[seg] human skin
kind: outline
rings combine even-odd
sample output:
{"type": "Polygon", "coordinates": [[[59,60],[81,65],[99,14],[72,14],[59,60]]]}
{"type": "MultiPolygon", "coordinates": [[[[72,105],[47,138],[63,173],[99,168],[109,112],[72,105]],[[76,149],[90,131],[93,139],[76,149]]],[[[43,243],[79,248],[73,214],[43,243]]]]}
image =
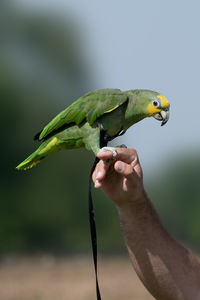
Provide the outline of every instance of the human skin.
{"type": "Polygon", "coordinates": [[[117,208],[119,216],[121,229],[130,258],[134,268],[137,274],[149,292],[158,300],[200,300],[200,264],[192,253],[172,238],[162,225],[144,190],[142,171],[136,151],[134,149],[122,148],[117,148],[117,160],[112,160],[112,151],[106,151],[98,154],[99,161],[93,174],[93,179],[95,188],[101,188],[108,198],[114,202],[117,208]],[[109,159],[109,163],[104,161],[109,159]]]}

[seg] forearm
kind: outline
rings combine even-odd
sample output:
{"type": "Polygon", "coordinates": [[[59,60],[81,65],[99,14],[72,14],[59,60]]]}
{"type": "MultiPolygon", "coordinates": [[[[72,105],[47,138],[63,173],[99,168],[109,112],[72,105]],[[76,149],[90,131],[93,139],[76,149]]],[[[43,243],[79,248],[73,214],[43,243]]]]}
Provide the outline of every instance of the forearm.
{"type": "Polygon", "coordinates": [[[142,281],[151,294],[158,300],[200,300],[200,265],[194,256],[187,250],[173,239],[166,231],[161,224],[153,207],[144,192],[142,180],[142,171],[136,151],[133,149],[127,149],[117,148],[117,161],[112,161],[112,152],[106,151],[98,155],[100,160],[93,174],[93,178],[96,188],[102,188],[105,194],[116,204],[119,213],[121,228],[130,257],[135,270],[142,281]],[[109,164],[105,162],[109,159],[109,164]]]}
{"type": "Polygon", "coordinates": [[[200,266],[195,257],[187,250],[173,239],[170,236],[163,227],[160,222],[155,211],[151,205],[150,202],[144,192],[142,192],[138,199],[130,199],[125,205],[121,205],[118,209],[120,220],[121,228],[130,257],[135,270],[145,286],[154,297],[158,300],[183,300],[200,299],[200,266]]]}

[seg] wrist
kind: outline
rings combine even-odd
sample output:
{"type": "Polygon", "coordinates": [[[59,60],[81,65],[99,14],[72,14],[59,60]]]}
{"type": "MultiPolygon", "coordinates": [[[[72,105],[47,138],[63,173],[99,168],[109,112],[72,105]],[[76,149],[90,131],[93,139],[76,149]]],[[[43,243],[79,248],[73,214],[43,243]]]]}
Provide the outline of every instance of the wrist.
{"type": "Polygon", "coordinates": [[[143,222],[144,218],[146,220],[151,216],[152,208],[151,204],[147,196],[146,195],[144,188],[142,187],[141,189],[136,192],[133,196],[128,197],[128,198],[118,202],[117,204],[117,208],[119,216],[121,221],[125,220],[131,222],[135,221],[139,221],[143,222]]]}
{"type": "Polygon", "coordinates": [[[122,194],[123,195],[117,195],[119,196],[116,202],[117,208],[120,210],[124,210],[141,209],[148,199],[147,199],[143,184],[142,185],[142,181],[140,184],[133,186],[127,186],[127,191],[122,194]]]}

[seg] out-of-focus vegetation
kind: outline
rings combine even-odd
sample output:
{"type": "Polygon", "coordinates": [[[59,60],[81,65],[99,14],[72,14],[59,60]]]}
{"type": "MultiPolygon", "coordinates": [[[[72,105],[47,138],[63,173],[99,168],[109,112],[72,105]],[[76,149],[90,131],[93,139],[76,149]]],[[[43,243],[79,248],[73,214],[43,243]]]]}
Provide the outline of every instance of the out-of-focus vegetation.
{"type": "MultiPolygon", "coordinates": [[[[85,150],[63,151],[44,160],[36,167],[26,172],[17,172],[14,167],[34,150],[38,145],[32,138],[47,122],[79,96],[93,89],[93,82],[91,78],[87,62],[82,54],[82,49],[87,46],[82,43],[80,38],[81,34],[70,17],[64,19],[52,12],[38,12],[24,11],[9,0],[0,2],[0,87],[1,109],[1,145],[0,149],[1,159],[0,187],[1,193],[0,226],[0,253],[46,252],[63,253],[68,253],[76,251],[88,251],[90,244],[87,204],[87,189],[89,172],[94,158],[92,153],[85,150]]],[[[148,191],[160,214],[166,226],[176,237],[200,250],[199,208],[200,188],[199,184],[200,172],[200,157],[185,155],[181,162],[173,159],[166,170],[167,161],[163,161],[163,172],[158,178],[157,174],[152,174],[154,181],[149,181],[148,191]]],[[[124,246],[121,237],[116,212],[112,203],[106,199],[100,191],[96,191],[94,196],[99,244],[100,249],[107,251],[124,251],[124,246]]]]}
{"type": "MultiPolygon", "coordinates": [[[[94,158],[92,154],[84,150],[62,152],[45,160],[37,167],[25,172],[17,172],[14,167],[34,150],[39,145],[33,141],[34,134],[38,131],[58,113],[79,96],[92,89],[92,82],[88,66],[82,54],[83,45],[80,38],[81,33],[66,15],[67,22],[58,15],[51,13],[24,11],[10,1],[0,2],[1,37],[0,56],[0,79],[1,117],[1,172],[0,249],[0,253],[36,251],[66,252],[87,250],[90,245],[87,204],[88,176],[94,158]]],[[[111,209],[112,203],[104,201],[98,196],[97,210],[99,215],[100,230],[105,233],[104,242],[111,250],[113,244],[118,244],[118,239],[112,240],[113,232],[112,217],[114,213],[111,209]]]]}
{"type": "Polygon", "coordinates": [[[190,152],[182,154],[169,158],[168,163],[163,162],[163,169],[161,174],[154,175],[147,185],[147,189],[151,198],[155,204],[157,210],[163,222],[163,223],[174,237],[187,245],[191,247],[195,250],[200,251],[200,217],[199,219],[200,206],[200,154],[190,152]]]}

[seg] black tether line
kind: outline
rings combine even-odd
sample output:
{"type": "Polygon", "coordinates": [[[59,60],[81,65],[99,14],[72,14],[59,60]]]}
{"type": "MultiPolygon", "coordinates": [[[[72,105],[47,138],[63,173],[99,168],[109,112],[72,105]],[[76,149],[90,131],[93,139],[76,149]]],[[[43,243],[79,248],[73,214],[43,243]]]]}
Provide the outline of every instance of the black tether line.
{"type": "MultiPolygon", "coordinates": [[[[90,174],[89,179],[88,201],[89,215],[90,229],[92,245],[93,257],[95,271],[96,285],[96,292],[97,300],[101,300],[100,290],[99,287],[98,281],[97,266],[97,241],[96,228],[94,216],[94,211],[92,197],[91,187],[92,179],[92,175],[95,169],[97,164],[100,160],[98,157],[96,157],[93,164],[90,174]]],[[[100,130],[100,146],[101,148],[107,146],[108,141],[110,141],[114,138],[124,134],[125,132],[122,127],[119,132],[114,136],[112,137],[108,136],[104,130],[100,130]]],[[[125,147],[127,146],[123,145],[121,146],[125,147]]]]}
{"type": "Polygon", "coordinates": [[[90,229],[92,245],[93,257],[95,271],[96,283],[96,292],[97,300],[101,300],[100,290],[99,288],[97,270],[97,245],[96,228],[94,216],[94,212],[93,205],[91,188],[92,178],[93,171],[94,171],[96,166],[99,161],[100,160],[96,157],[92,167],[89,179],[89,183],[88,200],[89,213],[90,229]]]}

